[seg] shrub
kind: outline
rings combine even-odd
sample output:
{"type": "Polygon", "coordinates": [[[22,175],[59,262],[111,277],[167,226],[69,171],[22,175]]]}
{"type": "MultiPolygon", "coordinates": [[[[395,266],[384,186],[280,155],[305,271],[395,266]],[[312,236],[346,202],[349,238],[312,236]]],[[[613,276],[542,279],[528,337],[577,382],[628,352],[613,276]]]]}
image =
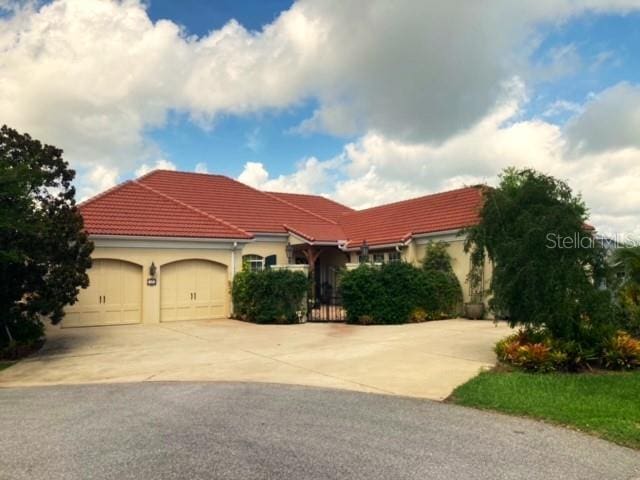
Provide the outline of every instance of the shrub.
{"type": "Polygon", "coordinates": [[[625,332],[617,332],[607,343],[605,346],[602,359],[605,367],[613,369],[630,369],[640,367],[640,340],[635,339],[625,332]]]}
{"type": "Polygon", "coordinates": [[[636,336],[640,336],[640,285],[633,282],[625,282],[617,292],[617,301],[619,308],[618,318],[620,326],[625,330],[636,336]]]}
{"type": "Polygon", "coordinates": [[[440,271],[419,269],[405,262],[387,264],[380,266],[362,265],[353,270],[343,273],[340,286],[348,323],[371,324],[396,324],[422,321],[430,319],[443,318],[455,313],[461,297],[461,291],[455,275],[440,271]]]}
{"type": "Polygon", "coordinates": [[[626,332],[618,332],[593,347],[588,347],[577,341],[563,341],[554,339],[548,330],[521,329],[520,331],[501,340],[496,343],[494,350],[499,360],[527,371],[546,372],[557,370],[576,371],[594,366],[610,369],[631,369],[640,367],[640,340],[634,338],[626,332]]]}
{"type": "Polygon", "coordinates": [[[341,288],[343,303],[347,313],[347,322],[352,323],[363,323],[363,318],[368,322],[379,324],[393,324],[406,323],[409,319],[411,313],[420,303],[419,299],[424,287],[419,270],[409,264],[401,262],[379,266],[362,265],[355,269],[344,273],[341,279],[341,288]]]}
{"type": "Polygon", "coordinates": [[[551,345],[536,332],[522,330],[496,343],[494,350],[499,360],[528,371],[547,372],[562,369],[567,360],[566,353],[553,349],[551,345]]]}
{"type": "Polygon", "coordinates": [[[451,262],[451,257],[447,251],[448,243],[440,241],[435,243],[431,242],[427,245],[422,265],[426,278],[433,295],[425,297],[423,306],[426,311],[430,313],[430,318],[447,318],[459,313],[462,303],[462,289],[460,283],[452,269],[451,262]]]}
{"type": "Polygon", "coordinates": [[[257,323],[297,323],[301,314],[304,314],[305,308],[303,302],[309,286],[308,278],[301,272],[294,272],[282,269],[267,269],[262,271],[254,272],[244,271],[237,274],[234,278],[232,289],[232,294],[235,314],[240,318],[257,323]]]}

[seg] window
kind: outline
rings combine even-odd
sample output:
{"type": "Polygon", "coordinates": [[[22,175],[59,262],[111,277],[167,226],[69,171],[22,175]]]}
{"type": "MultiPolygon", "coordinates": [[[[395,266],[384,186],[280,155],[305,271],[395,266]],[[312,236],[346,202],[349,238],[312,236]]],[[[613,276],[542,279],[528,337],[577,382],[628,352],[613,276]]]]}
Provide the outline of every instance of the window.
{"type": "Polygon", "coordinates": [[[376,263],[384,263],[384,253],[374,253],[373,256],[373,262],[376,263]]]}
{"type": "Polygon", "coordinates": [[[401,261],[401,256],[400,252],[396,251],[392,251],[388,253],[388,262],[391,263],[397,263],[401,261]]]}
{"type": "Polygon", "coordinates": [[[277,256],[275,255],[269,255],[264,258],[264,266],[267,270],[268,269],[277,264],[277,256]]]}
{"type": "Polygon", "coordinates": [[[252,272],[261,271],[264,265],[264,260],[262,256],[256,255],[245,255],[242,257],[243,263],[243,267],[252,272]]]}
{"type": "Polygon", "coordinates": [[[367,263],[369,260],[369,256],[367,255],[359,255],[358,260],[360,264],[367,263]]]}

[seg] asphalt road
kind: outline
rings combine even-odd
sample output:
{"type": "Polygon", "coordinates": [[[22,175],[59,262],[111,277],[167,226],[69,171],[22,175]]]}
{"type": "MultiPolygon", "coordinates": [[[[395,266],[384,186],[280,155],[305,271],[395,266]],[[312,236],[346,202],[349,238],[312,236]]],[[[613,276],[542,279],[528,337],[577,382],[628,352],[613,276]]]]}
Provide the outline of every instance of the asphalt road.
{"type": "Polygon", "coordinates": [[[0,389],[0,479],[213,479],[304,479],[309,478],[372,479],[616,479],[640,479],[640,452],[622,448],[583,434],[530,421],[430,401],[360,393],[278,385],[211,383],[145,383],[133,384],[0,389]]]}

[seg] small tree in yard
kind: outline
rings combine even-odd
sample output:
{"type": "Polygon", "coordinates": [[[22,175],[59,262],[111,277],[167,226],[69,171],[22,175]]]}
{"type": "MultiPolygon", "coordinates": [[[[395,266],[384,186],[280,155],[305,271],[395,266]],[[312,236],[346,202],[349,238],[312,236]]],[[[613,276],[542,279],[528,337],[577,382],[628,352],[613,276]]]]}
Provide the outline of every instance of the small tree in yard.
{"type": "Polygon", "coordinates": [[[536,328],[545,327],[553,337],[558,339],[582,341],[586,338],[602,337],[611,324],[611,308],[610,294],[597,288],[597,277],[604,272],[604,251],[585,225],[587,210],[581,198],[574,195],[566,183],[530,169],[508,169],[503,172],[499,186],[494,189],[485,189],[479,224],[467,230],[466,250],[471,251],[472,263],[477,266],[483,265],[486,254],[494,264],[490,290],[494,294],[490,304],[492,310],[507,314],[512,326],[519,325],[536,328]]]}
{"type": "Polygon", "coordinates": [[[75,302],[80,287],[88,286],[88,277],[85,272],[91,265],[90,255],[94,247],[83,230],[83,222],[75,204],[75,190],[71,183],[76,174],[63,159],[61,150],[42,143],[3,125],[0,132],[0,353],[11,354],[12,348],[39,340],[43,334],[42,317],[49,317],[54,324],[62,319],[64,305],[75,302]]]}
{"type": "Polygon", "coordinates": [[[452,268],[452,259],[448,251],[449,244],[440,240],[439,242],[429,242],[426,247],[425,254],[422,263],[422,268],[430,283],[435,286],[433,297],[429,303],[432,305],[427,310],[438,312],[446,317],[459,313],[463,298],[461,286],[452,268]]]}

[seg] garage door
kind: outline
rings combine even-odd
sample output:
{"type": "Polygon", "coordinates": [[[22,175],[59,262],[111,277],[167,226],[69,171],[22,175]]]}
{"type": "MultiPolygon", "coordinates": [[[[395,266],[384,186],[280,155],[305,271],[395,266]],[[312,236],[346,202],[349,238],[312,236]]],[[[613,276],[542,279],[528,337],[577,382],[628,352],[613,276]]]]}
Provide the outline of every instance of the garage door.
{"type": "Polygon", "coordinates": [[[162,266],[160,270],[161,300],[161,322],[171,321],[222,318],[226,317],[227,311],[228,283],[226,266],[202,260],[185,260],[162,266]]]}
{"type": "Polygon", "coordinates": [[[90,283],[89,287],[81,291],[75,304],[64,309],[66,313],[63,323],[64,327],[109,325],[140,323],[141,319],[142,275],[142,267],[131,263],[115,260],[98,259],[93,261],[92,267],[88,272],[90,283]]]}

